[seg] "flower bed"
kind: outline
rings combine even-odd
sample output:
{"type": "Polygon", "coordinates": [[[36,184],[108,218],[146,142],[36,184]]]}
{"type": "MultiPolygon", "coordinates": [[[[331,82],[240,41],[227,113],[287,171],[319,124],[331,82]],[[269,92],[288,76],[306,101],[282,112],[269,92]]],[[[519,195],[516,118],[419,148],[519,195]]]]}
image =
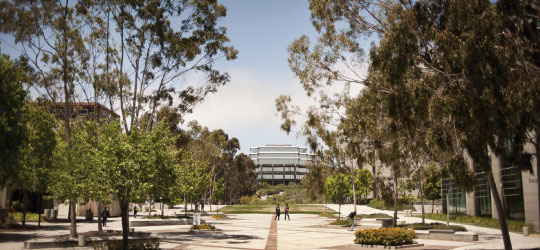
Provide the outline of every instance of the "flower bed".
{"type": "Polygon", "coordinates": [[[413,230],[409,230],[398,228],[380,228],[378,229],[374,229],[360,230],[355,233],[356,238],[355,240],[355,244],[372,245],[397,246],[406,245],[414,243],[413,239],[417,238],[416,234],[413,230]]]}

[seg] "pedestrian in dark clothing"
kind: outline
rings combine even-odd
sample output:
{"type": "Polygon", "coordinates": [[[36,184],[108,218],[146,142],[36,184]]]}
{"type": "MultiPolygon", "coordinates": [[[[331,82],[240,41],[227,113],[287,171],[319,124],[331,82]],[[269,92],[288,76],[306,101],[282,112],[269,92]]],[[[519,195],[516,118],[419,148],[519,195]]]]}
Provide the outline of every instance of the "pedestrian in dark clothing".
{"type": "Polygon", "coordinates": [[[133,206],[134,217],[135,219],[138,211],[138,207],[135,203],[133,206]]]}
{"type": "Polygon", "coordinates": [[[204,211],[204,208],[205,202],[203,199],[201,202],[201,210],[204,211]]]}
{"type": "Polygon", "coordinates": [[[352,211],[354,212],[351,212],[348,216],[350,220],[351,224],[351,229],[350,227],[349,231],[353,231],[354,229],[354,219],[356,215],[356,211],[352,211]]]}
{"type": "Polygon", "coordinates": [[[102,212],[102,223],[105,228],[107,221],[108,216],[109,218],[109,212],[107,208],[108,207],[104,207],[104,208],[102,212]]]}
{"type": "Polygon", "coordinates": [[[276,219],[279,220],[280,218],[280,209],[279,204],[277,204],[276,208],[276,212],[275,221],[276,219]]]}
{"type": "Polygon", "coordinates": [[[287,203],[286,205],[285,210],[285,219],[286,221],[288,217],[290,221],[289,211],[289,207],[287,203]]]}

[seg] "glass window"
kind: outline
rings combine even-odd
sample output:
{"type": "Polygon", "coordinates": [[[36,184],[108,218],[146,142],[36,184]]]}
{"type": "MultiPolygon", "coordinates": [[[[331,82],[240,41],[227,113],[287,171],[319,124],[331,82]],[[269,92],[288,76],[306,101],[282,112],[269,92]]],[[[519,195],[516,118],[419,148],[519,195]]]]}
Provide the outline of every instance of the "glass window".
{"type": "Polygon", "coordinates": [[[446,213],[446,202],[447,200],[446,195],[449,195],[449,202],[450,213],[466,213],[466,198],[465,193],[458,188],[450,179],[443,179],[441,187],[443,203],[443,213],[446,213]]]}

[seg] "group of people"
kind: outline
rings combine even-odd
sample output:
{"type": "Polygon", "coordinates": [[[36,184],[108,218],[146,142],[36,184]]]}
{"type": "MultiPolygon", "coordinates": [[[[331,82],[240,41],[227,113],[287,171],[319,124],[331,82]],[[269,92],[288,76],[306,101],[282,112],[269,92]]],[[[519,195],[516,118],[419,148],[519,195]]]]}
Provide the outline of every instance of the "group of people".
{"type": "MultiPolygon", "coordinates": [[[[277,220],[281,219],[280,218],[280,215],[281,211],[279,205],[280,204],[277,204],[276,209],[275,215],[276,214],[274,219],[277,220]]],[[[289,207],[287,202],[284,210],[285,214],[285,219],[286,221],[288,217],[290,221],[289,211],[289,207]]]]}

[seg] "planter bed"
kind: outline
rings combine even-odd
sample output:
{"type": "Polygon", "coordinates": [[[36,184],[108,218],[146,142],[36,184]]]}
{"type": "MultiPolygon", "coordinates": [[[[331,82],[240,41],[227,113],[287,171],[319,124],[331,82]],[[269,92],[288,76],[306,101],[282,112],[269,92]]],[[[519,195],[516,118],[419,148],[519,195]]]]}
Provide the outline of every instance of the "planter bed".
{"type": "Polygon", "coordinates": [[[366,245],[358,244],[356,245],[362,248],[366,248],[381,249],[398,249],[407,248],[424,246],[424,244],[413,244],[397,246],[393,246],[375,245],[366,245]]]}

